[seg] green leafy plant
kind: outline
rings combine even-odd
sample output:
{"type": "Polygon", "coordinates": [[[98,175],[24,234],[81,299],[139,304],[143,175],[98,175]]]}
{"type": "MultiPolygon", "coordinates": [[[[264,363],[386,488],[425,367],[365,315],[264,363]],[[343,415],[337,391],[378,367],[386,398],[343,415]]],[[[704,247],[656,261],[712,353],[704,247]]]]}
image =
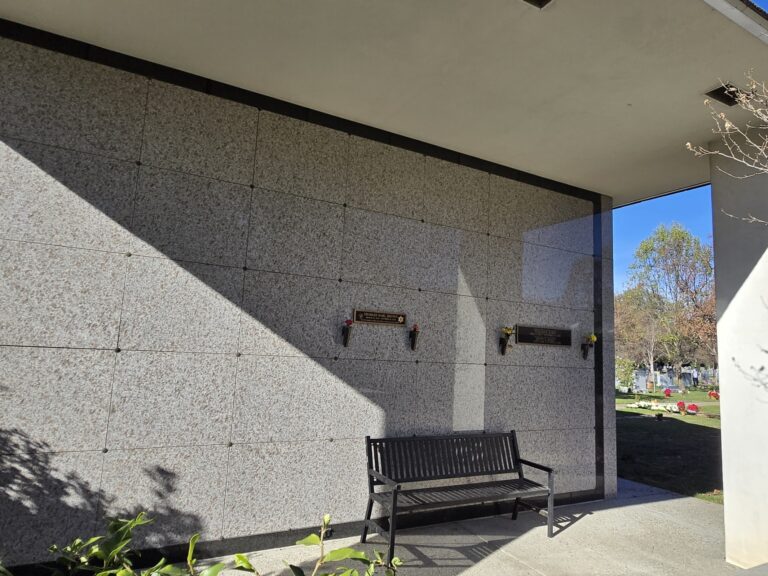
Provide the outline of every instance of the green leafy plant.
{"type": "MultiPolygon", "coordinates": [[[[189,541],[185,564],[171,564],[164,557],[152,567],[138,571],[133,566],[134,558],[139,555],[130,546],[134,529],[154,522],[142,511],[135,518],[110,520],[107,529],[107,535],[97,536],[85,539],[77,538],[64,547],[54,545],[49,548],[50,552],[57,555],[52,570],[53,576],[84,576],[90,574],[97,576],[217,576],[227,568],[261,576],[245,554],[234,554],[232,566],[224,562],[219,562],[198,571],[195,550],[200,538],[200,533],[193,534],[189,541]]],[[[388,566],[382,554],[375,551],[373,560],[364,552],[349,548],[341,548],[325,553],[325,539],[329,532],[331,517],[325,514],[319,534],[312,534],[296,543],[307,546],[319,545],[319,557],[310,576],[361,576],[361,572],[356,569],[344,567],[321,571],[327,564],[349,560],[357,561],[364,566],[363,576],[374,576],[380,568],[386,576],[394,576],[397,569],[402,563],[397,557],[388,566]]],[[[295,576],[307,576],[300,567],[288,565],[295,576]]],[[[11,572],[0,564],[0,576],[13,576],[11,572]]]]}
{"type": "MultiPolygon", "coordinates": [[[[152,567],[138,571],[133,568],[134,557],[138,555],[130,546],[134,529],[154,522],[142,511],[133,519],[117,519],[109,522],[106,536],[95,536],[87,539],[77,538],[65,547],[51,546],[48,551],[57,555],[52,572],[54,576],[77,576],[91,574],[98,576],[216,576],[228,566],[225,562],[219,562],[200,571],[196,570],[195,548],[200,538],[200,534],[194,534],[189,541],[186,565],[170,564],[165,557],[152,567]]],[[[246,556],[241,553],[234,556],[234,569],[259,575],[246,556]]],[[[7,569],[0,567],[0,576],[13,576],[7,569]]]]}
{"type": "Polygon", "coordinates": [[[132,556],[134,552],[129,546],[133,537],[133,530],[153,522],[142,511],[133,519],[114,519],[109,522],[106,536],[95,536],[87,539],[77,538],[64,547],[60,547],[54,544],[48,549],[52,554],[56,554],[54,576],[67,576],[83,573],[92,573],[98,576],[107,576],[111,575],[124,576],[132,573],[132,556]]]}
{"type": "MultiPolygon", "coordinates": [[[[336,549],[325,553],[325,539],[330,528],[331,517],[326,514],[323,519],[319,534],[312,534],[297,542],[296,545],[311,546],[319,546],[319,556],[312,571],[310,576],[360,576],[360,570],[343,566],[333,568],[329,571],[323,569],[328,563],[352,560],[361,563],[364,567],[364,576],[373,576],[379,569],[383,570],[385,576],[394,576],[398,567],[403,564],[399,558],[392,558],[391,566],[387,564],[382,554],[376,551],[372,560],[366,553],[349,547],[336,549]]],[[[296,565],[287,564],[294,576],[306,576],[304,570],[296,565]]]]}

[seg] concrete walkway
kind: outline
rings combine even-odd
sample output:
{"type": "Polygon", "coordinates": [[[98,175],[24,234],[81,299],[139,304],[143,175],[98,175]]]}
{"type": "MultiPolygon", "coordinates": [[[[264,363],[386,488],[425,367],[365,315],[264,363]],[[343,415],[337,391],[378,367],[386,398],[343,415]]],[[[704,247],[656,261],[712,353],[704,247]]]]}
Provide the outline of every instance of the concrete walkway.
{"type": "MultiPolygon", "coordinates": [[[[522,513],[515,523],[507,517],[494,517],[435,525],[398,531],[397,554],[406,563],[397,573],[403,576],[501,575],[506,576],[576,576],[623,575],[726,576],[730,574],[768,574],[768,567],[744,571],[725,563],[723,556],[723,507],[620,479],[619,498],[610,501],[559,507],[557,511],[559,529],[553,539],[547,539],[544,518],[530,512],[522,513]]],[[[252,558],[253,563],[264,574],[289,574],[282,560],[310,568],[315,550],[302,547],[290,547],[257,553],[252,558]]],[[[384,539],[375,535],[364,548],[385,551],[384,539]]],[[[330,541],[331,547],[358,546],[356,537],[330,541]]]]}

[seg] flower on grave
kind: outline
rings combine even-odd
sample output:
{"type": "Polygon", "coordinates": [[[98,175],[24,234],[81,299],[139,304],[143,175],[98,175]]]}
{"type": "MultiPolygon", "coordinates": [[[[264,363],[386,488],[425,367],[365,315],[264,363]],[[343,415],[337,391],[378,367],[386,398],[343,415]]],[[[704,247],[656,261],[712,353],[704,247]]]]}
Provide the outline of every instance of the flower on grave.
{"type": "Polygon", "coordinates": [[[592,333],[586,337],[586,343],[592,345],[596,343],[598,339],[596,334],[592,333]]]}
{"type": "Polygon", "coordinates": [[[692,403],[687,406],[686,412],[690,414],[695,415],[699,412],[699,407],[694,403],[692,403]]]}
{"type": "Polygon", "coordinates": [[[680,401],[676,403],[678,410],[681,414],[684,414],[686,410],[686,406],[685,402],[681,401],[680,401]]]}
{"type": "Polygon", "coordinates": [[[514,328],[505,326],[505,327],[502,328],[502,332],[505,336],[509,337],[510,336],[514,333],[514,328]]]}
{"type": "Polygon", "coordinates": [[[671,395],[672,394],[671,389],[667,388],[664,391],[664,396],[667,398],[669,398],[671,395]]]}
{"type": "Polygon", "coordinates": [[[352,326],[353,322],[353,320],[352,319],[349,319],[345,320],[345,325],[349,327],[352,326]]]}
{"type": "Polygon", "coordinates": [[[413,324],[412,331],[415,332],[419,332],[420,330],[419,325],[417,324],[413,324]]]}
{"type": "Polygon", "coordinates": [[[714,390],[712,390],[708,392],[708,397],[712,399],[719,400],[720,398],[720,396],[718,392],[714,390]]]}

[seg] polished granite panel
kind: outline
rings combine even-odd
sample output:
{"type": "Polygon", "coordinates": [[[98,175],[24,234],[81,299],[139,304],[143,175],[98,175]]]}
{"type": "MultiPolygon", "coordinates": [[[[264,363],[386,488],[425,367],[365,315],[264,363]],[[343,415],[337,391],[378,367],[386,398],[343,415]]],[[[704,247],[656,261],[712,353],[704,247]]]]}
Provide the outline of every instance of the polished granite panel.
{"type": "Polygon", "coordinates": [[[417,347],[417,359],[438,362],[453,362],[482,364],[485,360],[486,316],[486,300],[465,296],[428,292],[421,292],[417,313],[409,324],[418,323],[420,331],[417,347]]]}
{"type": "Polygon", "coordinates": [[[429,248],[425,236],[427,229],[426,225],[417,221],[389,215],[347,208],[345,216],[345,229],[343,248],[342,278],[346,280],[412,288],[418,288],[424,278],[425,262],[429,248]]]}
{"type": "Polygon", "coordinates": [[[480,297],[486,297],[488,290],[488,237],[483,234],[442,226],[426,225],[423,244],[426,248],[421,266],[421,277],[418,283],[422,289],[480,297]]]}
{"type": "Polygon", "coordinates": [[[485,388],[485,428],[492,430],[525,430],[587,428],[595,426],[594,371],[588,368],[582,369],[551,367],[505,366],[495,365],[487,367],[487,376],[485,388]]]}
{"type": "Polygon", "coordinates": [[[347,394],[351,401],[359,401],[361,397],[375,410],[377,416],[360,429],[364,432],[357,437],[368,435],[375,437],[420,434],[433,434],[445,430],[446,423],[450,421],[451,397],[443,393],[444,383],[427,381],[421,378],[421,364],[410,362],[396,362],[373,360],[355,360],[341,359],[330,366],[333,371],[348,388],[347,394]]]}
{"type": "Polygon", "coordinates": [[[109,500],[105,513],[109,515],[134,516],[139,511],[144,511],[156,522],[137,533],[133,544],[138,548],[155,547],[187,541],[192,533],[201,533],[202,541],[220,538],[221,533],[223,502],[226,480],[227,446],[189,446],[127,450],[119,449],[111,450],[105,455],[102,484],[102,489],[109,500]]]}
{"type": "Polygon", "coordinates": [[[148,80],[144,77],[6,39],[0,38],[0,131],[0,135],[48,144],[70,149],[128,160],[138,160],[148,80]]]}
{"type": "Polygon", "coordinates": [[[419,154],[378,142],[351,135],[347,167],[346,202],[349,206],[411,218],[419,219],[423,218],[424,207],[421,191],[424,184],[425,157],[419,154]]]}
{"type": "Polygon", "coordinates": [[[485,233],[489,231],[488,225],[489,195],[489,177],[488,173],[427,156],[425,168],[425,183],[423,191],[424,218],[428,222],[485,233]]]}
{"type": "Polygon", "coordinates": [[[96,529],[102,529],[99,490],[102,456],[101,451],[49,453],[31,453],[27,437],[15,430],[0,429],[0,456],[3,465],[0,471],[0,557],[5,565],[25,564],[49,559],[46,550],[53,543],[65,544],[77,537],[93,534],[96,529]]]}
{"type": "Polygon", "coordinates": [[[591,202],[497,176],[490,175],[490,230],[492,234],[520,241],[543,245],[588,254],[593,254],[593,206],[591,202]]]}
{"type": "Polygon", "coordinates": [[[349,136],[345,133],[262,110],[259,120],[258,141],[255,175],[255,186],[338,203],[344,202],[344,191],[349,142],[349,136]]]}
{"type": "Polygon", "coordinates": [[[137,167],[131,162],[8,139],[0,143],[0,238],[54,244],[73,247],[117,251],[129,251],[132,244],[132,235],[128,230],[132,217],[137,167]]]}
{"type": "Polygon", "coordinates": [[[601,256],[604,258],[613,259],[613,200],[610,196],[601,195],[601,229],[602,247],[601,256]]]}
{"type": "Polygon", "coordinates": [[[164,259],[133,256],[130,261],[123,307],[120,335],[120,348],[132,349],[196,352],[236,352],[243,280],[243,270],[235,268],[176,262],[164,259]]]}
{"type": "Polygon", "coordinates": [[[140,254],[164,256],[170,258],[197,262],[235,266],[243,266],[245,262],[249,207],[251,193],[248,187],[161,169],[142,167],[139,176],[135,213],[132,228],[137,237],[135,252],[140,254]]]}
{"type": "Polygon", "coordinates": [[[108,449],[119,448],[162,447],[189,444],[225,444],[229,439],[232,399],[234,391],[236,359],[234,355],[203,355],[162,352],[135,352],[123,351],[118,356],[115,372],[107,444],[108,449]]]}
{"type": "MultiPolygon", "coordinates": [[[[592,490],[596,487],[595,476],[595,431],[591,427],[566,430],[540,430],[522,431],[517,435],[522,458],[552,467],[555,471],[555,492],[559,493],[592,490]]],[[[525,476],[546,483],[546,475],[534,469],[525,468],[525,476]]]]}
{"type": "Polygon", "coordinates": [[[344,318],[339,303],[339,281],[253,271],[246,271],[245,276],[245,290],[240,323],[240,353],[273,356],[313,356],[330,357],[335,355],[341,347],[341,328],[344,318]]]}
{"type": "Polygon", "coordinates": [[[247,356],[239,358],[232,441],[236,443],[302,441],[382,435],[387,414],[379,396],[388,389],[385,382],[415,381],[415,365],[399,363],[376,363],[377,370],[363,375],[351,374],[345,362],[324,359],[247,356]]]}
{"type": "Polygon", "coordinates": [[[439,413],[440,418],[434,418],[433,427],[430,433],[437,434],[445,434],[455,431],[475,431],[484,430],[485,366],[471,364],[437,363],[419,362],[418,367],[418,387],[427,391],[427,397],[437,405],[443,406],[439,413]]]}
{"type": "Polygon", "coordinates": [[[365,445],[362,439],[331,441],[264,443],[235,445],[230,450],[230,467],[224,515],[223,537],[227,538],[280,531],[318,525],[324,514],[330,514],[334,522],[341,523],[360,519],[364,512],[366,500],[365,445]]]}
{"type": "Polygon", "coordinates": [[[535,244],[522,243],[506,238],[491,236],[489,240],[489,293],[492,298],[574,308],[592,309],[593,305],[594,284],[593,275],[593,256],[548,247],[535,244]]]}
{"type": "Polygon", "coordinates": [[[522,303],[514,303],[489,299],[487,313],[487,334],[486,361],[490,364],[539,366],[555,366],[581,368],[594,368],[594,349],[590,350],[587,359],[583,359],[580,344],[594,330],[594,317],[592,311],[561,308],[522,303]],[[528,344],[514,344],[514,334],[510,339],[506,355],[501,355],[499,342],[502,328],[506,326],[513,327],[517,324],[571,330],[573,344],[569,347],[528,344]]]}
{"type": "Polygon", "coordinates": [[[617,495],[617,444],[616,429],[615,428],[606,428],[604,432],[604,458],[605,466],[604,470],[605,484],[605,498],[615,498],[617,495]]]}
{"type": "Polygon", "coordinates": [[[141,160],[151,165],[243,184],[251,184],[253,179],[254,161],[259,110],[252,107],[178,86],[152,80],[149,87],[148,105],[141,160]]]}
{"type": "Polygon", "coordinates": [[[0,403],[2,407],[2,429],[22,431],[36,444],[30,447],[37,451],[61,451],[100,450],[104,446],[112,378],[116,355],[113,351],[93,350],[73,350],[46,348],[5,346],[0,348],[0,374],[4,375],[0,383],[0,403]]]}
{"type": "Polygon", "coordinates": [[[604,423],[605,427],[615,427],[615,412],[614,408],[615,402],[615,331],[614,320],[615,316],[614,301],[613,266],[614,261],[604,258],[601,260],[602,270],[602,314],[603,332],[602,336],[603,346],[603,381],[604,423]]]}
{"type": "Polygon", "coordinates": [[[127,259],[125,255],[0,240],[0,303],[0,344],[67,347],[112,348],[116,347],[121,297],[127,259]]]}
{"type": "Polygon", "coordinates": [[[615,346],[612,341],[604,343],[603,352],[603,402],[604,426],[607,428],[615,428],[616,424],[615,401],[616,388],[615,383],[616,376],[615,371],[615,346]]]}
{"type": "Polygon", "coordinates": [[[340,274],[341,266],[344,208],[336,204],[305,198],[268,190],[256,189],[253,194],[248,241],[248,268],[337,279],[340,274]]]}

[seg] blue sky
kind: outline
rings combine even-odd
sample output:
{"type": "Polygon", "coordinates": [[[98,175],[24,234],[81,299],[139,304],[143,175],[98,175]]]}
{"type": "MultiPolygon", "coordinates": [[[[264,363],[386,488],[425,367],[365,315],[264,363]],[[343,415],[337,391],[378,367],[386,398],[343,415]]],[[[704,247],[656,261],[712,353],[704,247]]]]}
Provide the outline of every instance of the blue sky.
{"type": "MultiPolygon", "coordinates": [[[[655,228],[662,224],[669,225],[676,222],[683,225],[706,243],[712,244],[712,220],[710,186],[701,187],[624,207],[614,210],[614,291],[617,293],[622,291],[629,274],[628,269],[633,259],[634,253],[641,241],[651,235],[655,228]]],[[[762,1],[768,6],[768,0],[762,1]]]]}

